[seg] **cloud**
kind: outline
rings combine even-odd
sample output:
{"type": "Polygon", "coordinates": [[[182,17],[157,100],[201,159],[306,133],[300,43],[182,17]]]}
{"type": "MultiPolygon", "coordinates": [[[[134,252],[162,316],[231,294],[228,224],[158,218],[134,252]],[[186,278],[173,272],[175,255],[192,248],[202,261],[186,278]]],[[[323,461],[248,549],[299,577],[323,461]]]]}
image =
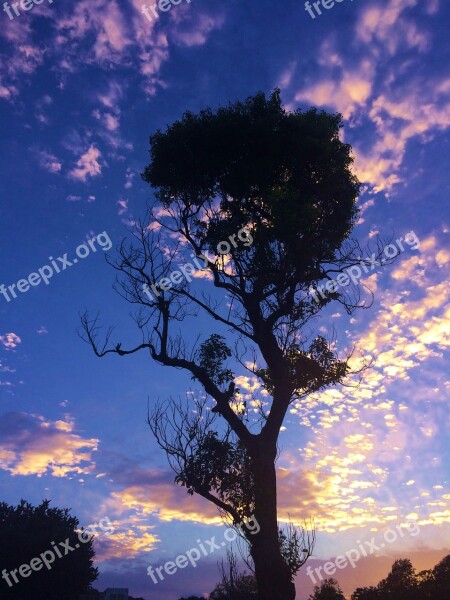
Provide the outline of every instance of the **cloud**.
{"type": "Polygon", "coordinates": [[[416,49],[420,52],[426,51],[429,47],[429,35],[423,31],[419,31],[415,23],[407,19],[402,13],[417,5],[418,0],[390,0],[386,6],[381,6],[373,5],[363,8],[359,21],[356,28],[357,32],[357,37],[367,45],[380,44],[388,51],[390,55],[394,55],[400,47],[406,47],[410,49],[416,49]]]}
{"type": "Polygon", "coordinates": [[[22,341],[21,338],[14,333],[7,333],[3,335],[0,335],[0,344],[4,346],[7,350],[12,350],[16,348],[22,341]]]}
{"type": "Polygon", "coordinates": [[[189,497],[186,490],[172,483],[149,483],[147,484],[138,484],[127,487],[120,491],[113,492],[110,504],[120,511],[131,510],[140,515],[153,515],[161,521],[169,522],[175,520],[218,525],[222,523],[221,519],[213,505],[197,495],[189,497]]]}
{"type": "Polygon", "coordinates": [[[119,216],[120,216],[128,212],[128,200],[126,199],[120,199],[116,202],[116,206],[117,204],[119,208],[118,211],[119,216]]]}
{"type": "Polygon", "coordinates": [[[40,167],[51,173],[58,173],[61,171],[62,165],[56,156],[51,153],[44,150],[39,152],[38,157],[40,167]]]}
{"type": "Polygon", "coordinates": [[[280,483],[280,505],[286,513],[297,516],[312,514],[325,532],[344,531],[352,527],[377,527],[391,522],[414,519],[422,526],[443,526],[450,517],[450,496],[442,486],[446,479],[446,465],[440,450],[446,439],[450,420],[447,409],[450,383],[439,367],[450,349],[450,282],[442,280],[441,261],[447,260],[448,235],[432,235],[420,241],[420,254],[402,256],[384,276],[389,278],[389,285],[378,292],[378,309],[369,323],[355,327],[353,335],[363,356],[374,358],[374,364],[356,388],[332,388],[294,403],[286,424],[289,429],[295,416],[303,426],[302,447],[298,449],[305,462],[299,465],[299,458],[293,451],[283,459],[280,483]],[[296,497],[295,489],[302,490],[296,497]]]}
{"type": "Polygon", "coordinates": [[[173,20],[178,26],[172,30],[172,37],[177,44],[188,47],[204,45],[206,43],[209,33],[216,29],[220,29],[225,22],[225,18],[223,14],[214,15],[200,14],[196,14],[194,19],[186,10],[185,15],[181,16],[181,10],[173,13],[173,20]],[[183,26],[179,26],[183,17],[183,26]]]}
{"type": "Polygon", "coordinates": [[[19,28],[16,20],[12,21],[4,18],[0,30],[0,36],[6,40],[12,50],[7,56],[5,55],[0,63],[0,97],[5,100],[14,101],[19,94],[19,89],[35,72],[38,68],[44,64],[45,52],[41,47],[33,42],[33,38],[32,19],[22,19],[19,28]]]}
{"type": "Polygon", "coordinates": [[[66,420],[50,421],[39,415],[15,412],[11,412],[0,417],[0,467],[13,475],[36,475],[40,477],[45,474],[49,474],[55,477],[65,477],[74,475],[91,473],[95,466],[92,460],[92,452],[96,450],[99,439],[86,439],[75,433],[73,420],[66,420]]]}
{"type": "Polygon", "coordinates": [[[125,189],[129,189],[133,187],[133,179],[135,178],[136,174],[132,169],[128,168],[127,167],[126,176],[125,174],[126,180],[124,186],[125,189]]]}
{"type": "MultiPolygon", "coordinates": [[[[419,5],[418,0],[389,0],[384,6],[371,4],[363,7],[357,14],[352,52],[348,52],[348,44],[333,34],[323,41],[316,60],[320,67],[319,73],[303,80],[300,88],[294,94],[294,101],[328,107],[341,113],[349,121],[350,129],[362,124],[366,125],[366,134],[362,140],[352,131],[346,132],[346,138],[355,135],[355,141],[351,141],[355,157],[355,172],[360,180],[371,185],[374,191],[389,193],[395,186],[403,181],[401,173],[408,145],[413,139],[425,143],[433,139],[434,135],[450,126],[450,81],[444,69],[439,67],[424,79],[418,66],[423,60],[423,55],[431,50],[433,40],[427,29],[430,18],[436,8],[433,2],[419,5]],[[407,14],[414,8],[421,15],[413,22],[407,14]],[[405,48],[410,52],[408,61],[404,61],[405,48]],[[385,61],[389,61],[389,68],[386,73],[385,61]]],[[[292,74],[288,68],[282,76],[285,85],[291,87],[292,74]]]]}
{"type": "Polygon", "coordinates": [[[294,99],[298,102],[302,101],[322,106],[327,105],[331,106],[343,114],[344,118],[349,119],[355,112],[359,108],[365,106],[372,92],[373,79],[374,75],[374,63],[368,59],[363,59],[357,69],[347,70],[343,70],[339,78],[332,79],[324,78],[320,83],[315,83],[301,91],[297,92],[294,99]]]}
{"type": "Polygon", "coordinates": [[[156,534],[149,532],[154,527],[138,524],[134,519],[128,519],[126,522],[122,519],[114,524],[115,530],[113,535],[105,537],[103,535],[95,547],[96,551],[96,560],[102,562],[107,560],[120,558],[129,559],[141,554],[151,552],[156,548],[159,538],[156,534]]]}
{"type": "Polygon", "coordinates": [[[0,372],[2,372],[15,373],[16,371],[17,370],[13,369],[6,365],[1,361],[0,362],[0,372]]]}
{"type": "Polygon", "coordinates": [[[76,57],[72,54],[76,47],[81,51],[80,42],[89,40],[89,44],[84,45],[81,58],[89,62],[122,64],[122,55],[130,43],[129,26],[118,3],[114,0],[100,0],[94,5],[87,0],[81,0],[66,9],[64,16],[59,15],[59,37],[57,41],[60,46],[66,45],[66,52],[69,51],[68,59],[75,62],[76,57]]]}
{"type": "MultiPolygon", "coordinates": [[[[122,488],[115,491],[102,503],[101,512],[112,516],[116,533],[104,543],[100,556],[100,560],[127,558],[149,552],[155,548],[159,538],[153,531],[156,526],[175,521],[219,526],[223,524],[215,506],[197,495],[189,496],[185,489],[174,484],[172,472],[144,469],[137,465],[133,465],[124,456],[104,451],[100,457],[107,461],[110,481],[122,488]]],[[[103,477],[106,473],[100,473],[98,477],[103,477]]]]}
{"type": "Polygon", "coordinates": [[[76,164],[77,166],[68,173],[70,178],[85,182],[88,176],[93,177],[100,175],[102,171],[102,168],[98,160],[101,156],[101,152],[92,143],[89,148],[79,159],[76,164]]]}

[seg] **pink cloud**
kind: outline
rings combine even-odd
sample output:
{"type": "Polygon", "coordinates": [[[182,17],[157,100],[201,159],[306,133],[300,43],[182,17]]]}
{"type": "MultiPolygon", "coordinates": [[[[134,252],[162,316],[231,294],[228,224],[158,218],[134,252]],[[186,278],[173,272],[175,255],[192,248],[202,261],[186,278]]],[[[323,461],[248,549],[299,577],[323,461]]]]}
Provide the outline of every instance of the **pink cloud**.
{"type": "Polygon", "coordinates": [[[57,173],[61,171],[62,165],[60,161],[53,154],[49,152],[44,150],[39,153],[39,163],[41,167],[49,172],[53,173],[57,173]]]}
{"type": "Polygon", "coordinates": [[[118,210],[119,217],[128,211],[128,200],[122,199],[121,199],[116,202],[116,203],[119,207],[119,212],[118,210]]]}
{"type": "MultiPolygon", "coordinates": [[[[223,15],[212,16],[212,15],[201,14],[200,16],[196,16],[195,20],[189,19],[187,26],[179,27],[171,33],[176,43],[189,47],[204,45],[208,38],[209,33],[216,29],[219,29],[224,25],[225,19],[223,15]]],[[[181,11],[178,11],[179,17],[175,12],[173,19],[177,24],[181,22],[181,11]]]]}
{"type": "Polygon", "coordinates": [[[105,124],[106,128],[110,131],[114,131],[119,128],[119,118],[116,116],[109,113],[105,114],[105,124]]]}
{"type": "Polygon", "coordinates": [[[93,177],[101,174],[102,168],[98,160],[101,156],[101,152],[92,143],[89,148],[79,159],[76,164],[76,168],[72,169],[69,174],[69,178],[85,182],[88,176],[93,177]]]}
{"type": "Polygon", "coordinates": [[[21,342],[21,338],[14,333],[8,333],[1,336],[0,337],[0,344],[2,344],[7,350],[11,350],[17,347],[21,342]]]}

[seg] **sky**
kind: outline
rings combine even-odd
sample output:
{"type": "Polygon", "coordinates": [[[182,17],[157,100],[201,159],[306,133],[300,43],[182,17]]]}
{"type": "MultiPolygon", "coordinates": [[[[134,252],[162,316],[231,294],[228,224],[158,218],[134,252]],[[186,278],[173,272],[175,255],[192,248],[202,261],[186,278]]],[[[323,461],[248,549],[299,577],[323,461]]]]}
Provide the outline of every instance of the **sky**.
{"type": "MultiPolygon", "coordinates": [[[[376,538],[378,550],[336,574],[348,598],[357,585],[373,585],[386,575],[395,557],[410,557],[417,569],[430,568],[450,551],[449,425],[450,373],[450,226],[448,161],[450,146],[449,4],[443,0],[344,0],[311,16],[301,1],[184,0],[152,19],[142,13],[142,0],[46,0],[16,14],[1,11],[0,118],[1,136],[0,281],[6,291],[0,297],[0,499],[16,505],[22,497],[35,504],[48,497],[54,506],[70,507],[83,526],[109,517],[115,533],[99,535],[95,542],[100,575],[96,587],[122,586],[148,600],[176,600],[183,595],[208,593],[220,578],[217,566],[225,547],[154,585],[147,573],[148,565],[159,566],[214,536],[222,541],[225,529],[213,506],[175,486],[173,474],[146,424],[148,402],[197,391],[188,375],[158,366],[145,354],[98,359],[77,334],[80,311],[100,312],[102,324],[115,326],[113,340],[131,344],[140,338],[125,303],[112,289],[115,274],[105,261],[155,196],[140,175],[149,161],[149,136],[189,112],[218,106],[279,87],[286,110],[315,106],[344,115],[342,138],[353,146],[354,171],[364,186],[358,202],[362,212],[353,234],[364,247],[381,240],[406,240],[394,263],[371,269],[355,282],[365,298],[371,289],[375,296],[371,307],[348,316],[340,305],[330,306],[319,323],[321,333],[335,335],[338,350],[356,346],[355,354],[375,359],[359,386],[332,388],[293,404],[280,437],[281,456],[278,462],[280,518],[300,523],[314,517],[318,532],[312,567],[376,538]],[[48,282],[19,283],[53,261],[55,266],[41,271],[48,282]]],[[[246,399],[265,398],[258,382],[243,371],[236,380],[246,399]]],[[[208,319],[199,319],[186,329],[187,338],[216,330],[208,319]]],[[[303,568],[298,577],[298,600],[305,600],[313,587],[303,568]]],[[[191,285],[208,290],[213,286],[200,276],[191,285]]]]}

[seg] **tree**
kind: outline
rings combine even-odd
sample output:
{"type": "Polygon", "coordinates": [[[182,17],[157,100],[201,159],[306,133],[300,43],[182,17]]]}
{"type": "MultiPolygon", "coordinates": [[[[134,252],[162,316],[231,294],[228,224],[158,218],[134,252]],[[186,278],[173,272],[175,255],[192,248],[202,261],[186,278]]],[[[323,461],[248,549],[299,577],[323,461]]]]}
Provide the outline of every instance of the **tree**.
{"type": "Polygon", "coordinates": [[[331,578],[323,581],[320,586],[315,586],[314,593],[310,596],[309,600],[345,600],[343,593],[337,581],[331,578]]]}
{"type": "Polygon", "coordinates": [[[380,593],[377,588],[373,587],[367,588],[357,588],[351,597],[351,600],[382,600],[380,593]]]}
{"type": "Polygon", "coordinates": [[[351,600],[447,600],[450,596],[450,555],[448,555],[431,570],[425,570],[416,574],[410,560],[406,559],[399,559],[394,562],[390,574],[375,587],[365,588],[357,588],[351,596],[351,600]]]}
{"type": "Polygon", "coordinates": [[[45,500],[38,506],[34,507],[24,500],[16,506],[10,506],[4,502],[0,503],[0,566],[2,570],[1,590],[0,597],[5,600],[25,600],[29,598],[36,600],[78,600],[80,594],[89,590],[91,583],[98,577],[98,571],[93,566],[94,552],[91,539],[86,539],[78,530],[79,522],[77,518],[70,515],[70,509],[49,508],[49,500],[45,500]],[[38,562],[34,561],[34,567],[29,566],[32,560],[41,558],[38,562]],[[27,566],[22,568],[23,577],[19,569],[22,565],[27,566]],[[43,553],[48,562],[44,562],[42,557],[43,553]],[[15,582],[14,573],[19,582],[15,582]]]}
{"type": "Polygon", "coordinates": [[[419,572],[417,576],[417,582],[418,590],[417,597],[421,600],[447,600],[450,596],[450,555],[447,555],[432,569],[419,572]]]}
{"type": "Polygon", "coordinates": [[[386,578],[379,583],[377,587],[380,597],[384,600],[411,600],[418,599],[418,583],[414,568],[409,559],[399,559],[394,562],[391,571],[386,578]]]}
{"type": "Polygon", "coordinates": [[[434,582],[432,600],[445,600],[450,598],[450,555],[446,555],[433,569],[432,574],[434,582]]]}
{"type": "Polygon", "coordinates": [[[82,315],[83,335],[98,356],[113,354],[125,357],[142,350],[162,366],[186,370],[214,403],[202,412],[211,414],[207,424],[192,412],[199,404],[182,413],[170,403],[156,408],[151,417],[152,428],[176,471],[176,482],[213,503],[236,525],[253,514],[261,527],[257,536],[246,533],[261,600],[293,600],[295,596],[294,575],[311,553],[311,547],[299,548],[299,557],[286,561],[278,527],[276,466],[278,436],[290,404],[326,387],[341,383],[349,372],[349,357],[338,358],[329,339],[312,332],[317,314],[332,301],[341,302],[349,313],[358,306],[357,298],[337,288],[330,277],[361,261],[362,249],[348,238],[357,218],[356,200],[361,186],[352,173],[351,147],[339,140],[342,116],[313,110],[285,112],[277,89],[267,100],[263,93],[213,112],[209,109],[184,115],[182,119],[151,137],[151,160],[142,178],[156,189],[157,204],[133,231],[133,241],[120,244],[117,261],[109,261],[119,274],[116,290],[139,310],[134,317],[143,341],[125,350],[121,342],[110,344],[111,328],[100,342],[98,318],[82,315]],[[269,396],[248,407],[234,381],[239,368],[247,368],[269,396]],[[218,330],[189,344],[179,331],[189,319],[195,319],[199,311],[216,323],[218,330]],[[194,264],[203,267],[211,276],[211,294],[199,294],[191,284],[194,264]],[[325,292],[314,298],[309,289],[326,280],[325,292]],[[181,427],[170,428],[173,411],[182,419],[181,427]],[[171,275],[176,260],[183,259],[189,263],[171,275]]]}
{"type": "Polygon", "coordinates": [[[221,563],[220,568],[222,575],[222,579],[209,596],[209,600],[254,600],[257,596],[257,583],[255,577],[245,572],[239,572],[236,555],[232,552],[228,550],[227,555],[228,564],[226,569],[223,560],[221,563]]]}

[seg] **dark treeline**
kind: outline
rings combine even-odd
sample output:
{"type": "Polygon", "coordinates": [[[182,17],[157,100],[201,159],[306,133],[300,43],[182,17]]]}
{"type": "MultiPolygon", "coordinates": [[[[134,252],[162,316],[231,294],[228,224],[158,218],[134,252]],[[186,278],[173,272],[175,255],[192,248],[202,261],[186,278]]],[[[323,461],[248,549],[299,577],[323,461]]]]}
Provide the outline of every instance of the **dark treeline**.
{"type": "MultiPolygon", "coordinates": [[[[416,572],[409,559],[400,559],[395,561],[389,574],[375,586],[361,588],[357,588],[351,596],[351,600],[450,600],[450,554],[445,557],[432,569],[416,572]]],[[[254,578],[244,574],[231,579],[224,578],[209,595],[209,600],[258,600],[254,578]]],[[[338,582],[334,579],[326,579],[319,586],[315,586],[314,592],[310,595],[309,600],[346,600],[338,582]]],[[[178,600],[205,600],[200,596],[190,596],[178,600]]]]}

